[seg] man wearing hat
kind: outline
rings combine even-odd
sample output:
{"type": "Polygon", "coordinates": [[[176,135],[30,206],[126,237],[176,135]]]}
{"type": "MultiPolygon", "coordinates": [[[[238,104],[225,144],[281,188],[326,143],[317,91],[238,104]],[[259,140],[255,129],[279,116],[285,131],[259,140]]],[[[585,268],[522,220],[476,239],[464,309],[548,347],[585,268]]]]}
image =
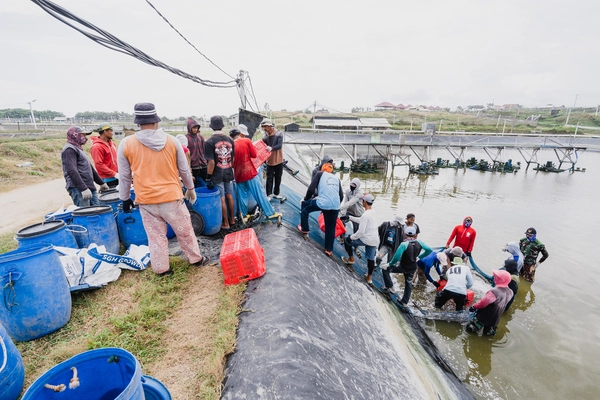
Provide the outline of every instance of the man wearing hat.
{"type": "Polygon", "coordinates": [[[501,314],[505,312],[507,305],[513,296],[513,292],[508,286],[511,281],[511,277],[510,273],[504,270],[492,270],[495,287],[488,291],[481,300],[469,308],[470,312],[478,311],[466,327],[467,332],[476,333],[483,328],[484,335],[492,336],[496,334],[497,327],[501,314]]]}
{"type": "Polygon", "coordinates": [[[134,122],[140,126],[140,131],[123,139],[119,144],[117,157],[120,174],[119,196],[123,203],[123,211],[129,212],[134,204],[130,197],[130,187],[133,180],[137,202],[139,206],[144,228],[147,233],[151,259],[152,270],[163,277],[173,273],[169,261],[168,240],[166,236],[167,224],[171,226],[183,251],[191,265],[197,267],[205,265],[210,261],[208,257],[201,255],[188,210],[183,199],[183,194],[179,178],[180,176],[187,190],[184,197],[193,204],[196,200],[192,176],[182,146],[176,138],[168,134],[158,127],[159,118],[152,103],[137,103],[134,108],[135,117],[134,122]]]}
{"type": "Polygon", "coordinates": [[[259,206],[268,218],[278,218],[281,214],[275,212],[264,191],[257,171],[251,159],[257,157],[257,152],[251,140],[247,138],[248,133],[246,125],[240,124],[237,128],[230,130],[230,136],[234,141],[234,158],[233,167],[237,190],[237,194],[238,210],[242,217],[245,217],[248,211],[248,201],[250,194],[255,198],[259,206]]]}
{"type": "Polygon", "coordinates": [[[90,151],[96,169],[99,175],[109,188],[115,188],[118,184],[117,148],[113,140],[113,128],[109,125],[105,125],[98,128],[99,137],[91,136],[92,144],[90,151]]]}
{"type": "Polygon", "coordinates": [[[70,195],[75,205],[79,207],[94,206],[100,205],[96,188],[95,183],[100,185],[100,190],[107,190],[108,186],[103,181],[96,170],[89,161],[82,147],[87,141],[87,135],[91,134],[92,130],[84,130],[80,127],[76,126],[71,126],[67,132],[67,142],[61,152],[62,167],[63,173],[66,183],[66,188],[70,195]]]}
{"type": "Polygon", "coordinates": [[[234,141],[226,134],[222,130],[224,126],[223,120],[221,116],[212,116],[210,122],[210,128],[214,131],[212,136],[204,142],[205,156],[208,164],[207,171],[207,188],[211,189],[214,187],[218,187],[221,197],[222,219],[222,229],[229,230],[231,226],[235,223],[233,191],[233,186],[234,174],[233,170],[234,152],[234,141]]]}
{"type": "Polygon", "coordinates": [[[469,267],[465,265],[463,259],[460,257],[455,257],[452,262],[452,266],[446,271],[447,282],[444,288],[436,294],[434,306],[437,308],[442,308],[444,304],[451,299],[454,301],[456,311],[462,311],[466,303],[467,289],[473,285],[473,279],[469,267]]]}
{"type": "Polygon", "coordinates": [[[524,256],[523,268],[519,272],[522,277],[527,281],[533,283],[535,279],[536,268],[548,258],[549,254],[544,245],[537,237],[536,229],[532,227],[525,232],[526,237],[521,239],[519,242],[519,246],[521,251],[524,256]],[[537,258],[541,252],[542,256],[538,262],[537,258]]]}
{"type": "Polygon", "coordinates": [[[376,264],[378,268],[386,255],[389,260],[396,252],[403,240],[403,225],[404,217],[399,214],[391,221],[382,223],[378,228],[379,241],[378,252],[376,259],[376,264]]]}
{"type": "Polygon", "coordinates": [[[261,126],[266,134],[262,139],[267,146],[267,149],[271,152],[270,156],[266,159],[267,167],[266,193],[269,198],[273,197],[281,199],[280,190],[281,179],[284,167],[283,160],[283,133],[275,129],[273,122],[269,119],[265,119],[261,122],[261,126]]]}
{"type": "Polygon", "coordinates": [[[412,292],[412,281],[417,268],[417,262],[418,258],[423,258],[429,255],[433,250],[421,240],[415,239],[416,234],[416,230],[414,226],[404,227],[404,233],[407,238],[399,247],[392,259],[386,264],[381,264],[382,273],[385,285],[382,289],[383,293],[391,295],[396,293],[390,273],[400,273],[404,274],[405,284],[404,294],[399,302],[401,306],[407,306],[412,292]]]}
{"type": "Polygon", "coordinates": [[[361,246],[365,246],[365,254],[367,261],[368,271],[365,276],[367,283],[372,284],[371,278],[375,267],[375,258],[379,241],[379,237],[377,229],[376,218],[371,207],[374,201],[374,195],[367,193],[361,197],[361,201],[364,212],[359,218],[348,214],[350,221],[358,223],[358,230],[349,236],[346,236],[344,246],[349,258],[342,257],[342,261],[348,264],[354,264],[355,260],[354,255],[354,248],[361,246]]]}

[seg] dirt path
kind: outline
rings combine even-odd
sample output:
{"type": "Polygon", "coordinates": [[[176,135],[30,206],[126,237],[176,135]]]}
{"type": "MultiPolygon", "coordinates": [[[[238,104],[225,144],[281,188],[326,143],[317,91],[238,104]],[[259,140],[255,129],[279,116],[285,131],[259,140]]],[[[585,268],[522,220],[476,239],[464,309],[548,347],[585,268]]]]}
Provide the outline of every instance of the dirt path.
{"type": "Polygon", "coordinates": [[[15,232],[24,227],[38,222],[42,222],[45,215],[56,210],[60,207],[64,205],[65,207],[73,203],[64,186],[66,181],[62,178],[52,180],[42,183],[13,190],[8,192],[0,193],[0,234],[15,232]]]}

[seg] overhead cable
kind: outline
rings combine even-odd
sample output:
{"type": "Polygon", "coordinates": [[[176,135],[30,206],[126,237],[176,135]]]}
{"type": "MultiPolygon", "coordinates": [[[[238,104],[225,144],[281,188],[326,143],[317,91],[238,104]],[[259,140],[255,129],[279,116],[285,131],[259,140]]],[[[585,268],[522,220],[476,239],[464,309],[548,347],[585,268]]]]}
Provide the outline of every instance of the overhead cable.
{"type": "Polygon", "coordinates": [[[48,0],[30,0],[35,4],[39,6],[50,15],[76,30],[93,41],[107,48],[130,56],[150,65],[162,68],[170,72],[192,81],[208,87],[228,88],[237,86],[237,81],[235,80],[224,82],[215,81],[203,79],[180,70],[153,58],[142,51],[117,38],[113,35],[78,17],[71,13],[67,10],[48,0]],[[99,34],[97,35],[81,28],[68,21],[67,19],[71,20],[99,34]]]}
{"type": "Polygon", "coordinates": [[[161,17],[162,17],[165,22],[176,32],[192,47],[201,55],[218,69],[229,77],[233,79],[236,79],[228,73],[222,69],[204,54],[199,50],[182,34],[171,24],[167,18],[163,16],[161,12],[159,12],[155,6],[148,0],[145,1],[156,11],[156,13],[161,17]]]}

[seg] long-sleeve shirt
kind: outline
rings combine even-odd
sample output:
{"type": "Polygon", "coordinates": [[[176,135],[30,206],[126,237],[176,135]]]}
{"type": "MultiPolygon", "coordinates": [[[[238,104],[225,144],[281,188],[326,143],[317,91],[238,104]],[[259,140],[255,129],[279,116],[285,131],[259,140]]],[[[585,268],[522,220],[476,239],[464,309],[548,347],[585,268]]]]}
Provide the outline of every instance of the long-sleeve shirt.
{"type": "MultiPolygon", "coordinates": [[[[389,265],[394,265],[401,261],[404,252],[408,249],[408,245],[411,241],[410,240],[402,243],[398,248],[392,259],[389,261],[389,265]]],[[[427,257],[433,250],[426,244],[420,240],[416,240],[421,246],[421,251],[418,257],[421,258],[427,257]]],[[[416,266],[416,261],[415,264],[416,266]]]]}
{"type": "Polygon", "coordinates": [[[430,274],[430,269],[435,268],[439,276],[443,275],[441,269],[439,260],[437,257],[438,252],[433,251],[428,255],[420,259],[417,263],[418,267],[423,269],[424,273],[426,277],[429,282],[433,283],[434,281],[430,274]]]}
{"type": "Polygon", "coordinates": [[[338,209],[343,198],[343,193],[340,180],[335,176],[327,172],[321,171],[316,174],[308,188],[304,200],[310,200],[313,196],[316,190],[318,190],[317,204],[321,209],[330,210],[338,209]],[[337,193],[337,199],[336,196],[336,191],[337,193]]]}
{"type": "Polygon", "coordinates": [[[101,185],[104,183],[94,168],[89,161],[83,150],[69,143],[67,143],[62,150],[61,155],[63,173],[66,183],[66,189],[73,188],[77,188],[81,193],[87,189],[94,191],[96,190],[94,183],[101,185]]]}
{"type": "Polygon", "coordinates": [[[283,149],[282,151],[283,143],[283,132],[277,131],[272,135],[267,135],[262,138],[263,142],[268,146],[271,147],[271,152],[270,156],[266,160],[267,165],[272,166],[278,165],[283,163],[283,149]]]}
{"type": "Polygon", "coordinates": [[[453,230],[447,242],[448,247],[454,239],[454,246],[460,247],[464,252],[468,253],[472,252],[476,236],[476,231],[471,227],[465,228],[465,225],[457,225],[453,230]]]}
{"type": "Polygon", "coordinates": [[[178,200],[184,197],[179,180],[180,176],[186,188],[193,188],[194,184],[188,162],[181,144],[172,136],[165,133],[161,128],[157,130],[141,130],[134,135],[124,138],[120,143],[118,149],[118,162],[120,174],[119,196],[122,201],[130,198],[130,186],[133,180],[136,193],[136,201],[141,204],[159,204],[178,200]]]}
{"type": "Polygon", "coordinates": [[[350,216],[351,221],[359,223],[359,227],[358,231],[351,235],[350,239],[354,240],[359,239],[366,245],[371,246],[377,246],[379,242],[378,228],[376,223],[375,216],[372,209],[367,209],[361,217],[350,216]]]}
{"type": "Polygon", "coordinates": [[[117,149],[112,139],[109,139],[107,143],[98,137],[93,136],[91,139],[93,143],[90,149],[90,153],[94,162],[95,167],[98,173],[101,178],[114,178],[118,171],[117,158],[117,149]]]}
{"type": "Polygon", "coordinates": [[[473,284],[473,280],[472,275],[468,266],[464,265],[454,265],[446,271],[446,275],[448,279],[447,283],[444,289],[456,293],[466,295],[466,289],[470,288],[473,284]]]}

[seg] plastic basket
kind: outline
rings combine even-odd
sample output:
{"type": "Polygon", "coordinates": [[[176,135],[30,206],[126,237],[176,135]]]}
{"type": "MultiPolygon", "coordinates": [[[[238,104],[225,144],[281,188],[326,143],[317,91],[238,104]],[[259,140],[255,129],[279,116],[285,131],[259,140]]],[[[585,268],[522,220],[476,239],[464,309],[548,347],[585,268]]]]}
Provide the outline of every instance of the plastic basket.
{"type": "Polygon", "coordinates": [[[271,152],[267,150],[267,145],[261,140],[259,140],[253,143],[257,153],[257,157],[252,159],[253,164],[256,169],[258,170],[258,169],[267,159],[270,156],[271,152]]]}
{"type": "Polygon", "coordinates": [[[224,276],[224,281],[225,285],[233,285],[260,277],[266,272],[264,252],[253,229],[250,228],[226,235],[221,248],[220,260],[224,276]]]}

